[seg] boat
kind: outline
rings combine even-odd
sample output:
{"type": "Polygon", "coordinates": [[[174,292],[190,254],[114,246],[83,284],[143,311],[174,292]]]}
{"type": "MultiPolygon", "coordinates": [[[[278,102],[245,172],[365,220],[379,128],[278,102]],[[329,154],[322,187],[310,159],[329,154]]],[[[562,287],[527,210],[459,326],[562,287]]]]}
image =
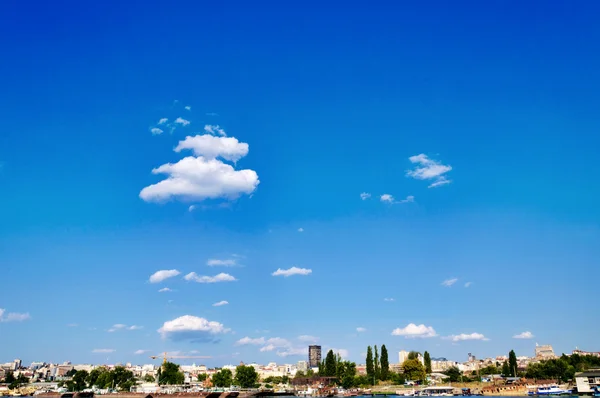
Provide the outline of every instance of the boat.
{"type": "Polygon", "coordinates": [[[454,387],[446,386],[438,386],[434,387],[428,387],[421,390],[419,395],[422,396],[454,396],[454,387]]]}
{"type": "Polygon", "coordinates": [[[528,395],[548,396],[546,395],[571,395],[573,390],[563,389],[556,385],[551,385],[549,386],[540,386],[534,391],[530,391],[529,390],[528,395]]]}
{"type": "Polygon", "coordinates": [[[596,386],[594,388],[593,386],[592,392],[594,397],[600,397],[600,388],[596,386]]]}

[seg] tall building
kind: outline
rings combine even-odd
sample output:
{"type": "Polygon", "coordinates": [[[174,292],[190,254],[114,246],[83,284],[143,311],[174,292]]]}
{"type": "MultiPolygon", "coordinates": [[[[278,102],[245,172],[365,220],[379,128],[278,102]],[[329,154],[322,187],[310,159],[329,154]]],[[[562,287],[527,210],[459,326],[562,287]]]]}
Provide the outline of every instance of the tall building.
{"type": "Polygon", "coordinates": [[[321,346],[317,345],[310,345],[308,349],[308,364],[310,368],[314,368],[318,367],[321,360],[321,346]]]}
{"type": "Polygon", "coordinates": [[[535,358],[540,359],[549,359],[554,358],[556,357],[554,353],[553,349],[551,345],[538,345],[536,342],[535,353],[535,358]]]}
{"type": "Polygon", "coordinates": [[[408,358],[409,352],[404,350],[403,350],[399,352],[399,363],[401,364],[405,362],[408,358]]]}

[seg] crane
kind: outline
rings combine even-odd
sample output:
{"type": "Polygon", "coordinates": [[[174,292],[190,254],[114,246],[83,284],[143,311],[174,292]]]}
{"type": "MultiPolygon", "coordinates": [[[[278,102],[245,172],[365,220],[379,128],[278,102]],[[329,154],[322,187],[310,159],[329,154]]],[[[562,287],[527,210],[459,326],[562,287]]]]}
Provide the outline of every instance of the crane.
{"type": "MultiPolygon", "coordinates": [[[[184,356],[168,355],[168,353],[164,352],[162,358],[163,356],[163,366],[166,364],[168,359],[203,359],[212,358],[209,356],[184,356]]],[[[150,356],[150,358],[155,360],[156,359],[160,357],[161,356],[150,356]]]]}

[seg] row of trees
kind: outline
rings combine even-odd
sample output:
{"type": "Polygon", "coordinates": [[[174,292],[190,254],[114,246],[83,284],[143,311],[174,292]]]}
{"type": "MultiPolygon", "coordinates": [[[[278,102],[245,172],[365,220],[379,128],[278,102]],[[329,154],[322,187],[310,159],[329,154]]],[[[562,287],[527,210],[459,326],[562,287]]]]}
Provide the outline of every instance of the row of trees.
{"type": "Polygon", "coordinates": [[[136,384],[136,380],[132,372],[121,366],[118,366],[111,370],[103,367],[94,369],[89,372],[82,370],[73,370],[66,374],[72,378],[59,384],[66,387],[70,391],[80,391],[95,386],[101,389],[113,388],[122,391],[129,391],[132,386],[136,384]]]}
{"type": "Polygon", "coordinates": [[[374,357],[373,354],[373,349],[369,345],[367,349],[366,360],[366,368],[367,378],[373,381],[373,384],[380,380],[384,381],[389,379],[390,375],[389,366],[388,352],[386,346],[384,345],[381,346],[381,358],[379,355],[377,345],[374,345],[374,357]]]}
{"type": "MultiPolygon", "coordinates": [[[[232,371],[228,369],[221,369],[213,375],[211,380],[213,385],[217,387],[227,387],[234,385],[244,388],[255,388],[259,386],[258,381],[260,377],[253,366],[239,365],[236,368],[235,378],[232,371]]],[[[199,381],[203,381],[207,379],[208,375],[199,375],[198,377],[199,381]]]]}
{"type": "Polygon", "coordinates": [[[600,367],[600,358],[595,356],[574,354],[570,356],[563,355],[559,358],[546,360],[536,363],[529,364],[525,373],[525,377],[536,379],[559,379],[564,382],[573,379],[576,372],[580,372],[592,368],[600,367]]]}
{"type": "Polygon", "coordinates": [[[10,389],[14,389],[18,388],[22,385],[27,384],[29,383],[29,379],[21,373],[18,377],[14,377],[14,373],[9,371],[10,372],[7,372],[2,382],[8,384],[8,388],[10,389]]]}

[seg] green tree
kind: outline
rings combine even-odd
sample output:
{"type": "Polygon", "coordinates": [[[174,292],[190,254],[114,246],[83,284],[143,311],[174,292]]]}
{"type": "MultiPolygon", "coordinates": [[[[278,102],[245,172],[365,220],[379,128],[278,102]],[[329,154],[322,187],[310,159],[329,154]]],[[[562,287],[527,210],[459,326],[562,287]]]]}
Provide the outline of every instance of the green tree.
{"type": "Polygon", "coordinates": [[[408,355],[407,359],[418,359],[420,353],[415,351],[410,351],[408,355]]]}
{"type": "Polygon", "coordinates": [[[10,373],[11,377],[5,376],[5,382],[9,384],[8,387],[10,389],[16,389],[24,385],[29,383],[29,379],[25,376],[23,374],[19,374],[19,375],[16,379],[12,373],[11,371],[10,373]],[[12,382],[9,383],[6,379],[7,379],[12,382]]]}
{"type": "Polygon", "coordinates": [[[155,382],[155,378],[154,376],[150,374],[146,374],[143,379],[144,381],[145,382],[150,383],[155,382]]]}
{"type": "Polygon", "coordinates": [[[67,377],[72,377],[76,374],[77,370],[74,368],[70,369],[65,375],[67,377]]]}
{"type": "Polygon", "coordinates": [[[397,373],[392,371],[390,379],[394,385],[402,385],[405,383],[406,379],[404,375],[404,374],[397,373]]]}
{"type": "Polygon", "coordinates": [[[510,368],[508,362],[509,361],[504,361],[503,365],[502,366],[502,376],[507,377],[509,377],[511,373],[510,368]]]}
{"type": "Polygon", "coordinates": [[[184,383],[185,378],[184,374],[180,371],[180,367],[176,364],[171,362],[165,362],[162,367],[162,370],[159,382],[160,385],[180,385],[184,383]]]}
{"type": "Polygon", "coordinates": [[[372,384],[374,379],[374,368],[373,355],[371,346],[368,346],[367,350],[366,361],[366,371],[367,377],[370,383],[372,384]]]}
{"type": "Polygon", "coordinates": [[[454,367],[451,367],[445,371],[443,373],[448,376],[448,381],[453,382],[457,382],[461,381],[462,374],[458,367],[452,366],[454,367]]]}
{"type": "Polygon", "coordinates": [[[344,361],[337,367],[342,369],[338,378],[340,383],[345,389],[351,388],[355,386],[356,376],[356,363],[348,361],[344,361]]]}
{"type": "Polygon", "coordinates": [[[513,349],[509,353],[509,358],[508,362],[509,366],[510,374],[513,378],[517,376],[517,367],[518,367],[516,355],[513,349]]]}
{"type": "Polygon", "coordinates": [[[97,381],[99,377],[103,372],[107,372],[106,368],[102,367],[98,368],[96,368],[90,371],[86,380],[87,383],[90,388],[97,384],[97,381]]]}
{"type": "Polygon", "coordinates": [[[299,370],[300,371],[297,371],[294,377],[296,379],[305,378],[306,376],[306,375],[303,371],[299,370]]]}
{"type": "Polygon", "coordinates": [[[388,353],[387,349],[385,345],[381,345],[381,361],[380,378],[381,380],[385,381],[389,379],[389,362],[388,353]]]}
{"type": "Polygon", "coordinates": [[[417,359],[407,359],[403,364],[404,374],[406,378],[412,381],[422,381],[426,379],[426,374],[425,369],[421,362],[417,359]]]}
{"type": "Polygon", "coordinates": [[[221,369],[221,370],[215,373],[212,377],[212,383],[217,387],[229,387],[232,385],[233,379],[231,370],[227,369],[221,369]]]}
{"type": "Polygon", "coordinates": [[[500,372],[500,370],[494,365],[488,365],[488,366],[481,368],[479,373],[482,375],[490,375],[499,374],[500,372]]]}
{"type": "Polygon", "coordinates": [[[306,373],[306,377],[308,378],[312,378],[315,374],[314,370],[310,368],[309,368],[306,373]]]}
{"type": "Polygon", "coordinates": [[[73,383],[73,386],[72,391],[76,391],[79,392],[85,389],[87,384],[86,381],[89,375],[87,371],[83,370],[78,370],[74,375],[72,379],[73,383]]]}
{"type": "Polygon", "coordinates": [[[424,361],[425,369],[428,374],[432,372],[431,358],[429,353],[430,352],[426,351],[424,353],[424,361]]]}
{"type": "Polygon", "coordinates": [[[236,369],[235,380],[235,384],[243,388],[254,388],[258,381],[259,376],[254,367],[252,366],[239,365],[236,369]]]}
{"type": "Polygon", "coordinates": [[[326,357],[325,362],[324,376],[329,377],[335,377],[336,375],[336,359],[333,350],[329,350],[326,357]]]}
{"type": "Polygon", "coordinates": [[[197,381],[202,382],[206,381],[208,378],[208,374],[204,373],[199,373],[197,376],[197,381]]]}
{"type": "Polygon", "coordinates": [[[8,371],[10,372],[7,372],[4,379],[4,383],[9,384],[15,383],[16,379],[12,371],[8,371]]]}
{"type": "Polygon", "coordinates": [[[380,362],[378,350],[377,345],[375,345],[374,348],[375,355],[374,360],[374,374],[375,380],[380,380],[380,362]]]}

